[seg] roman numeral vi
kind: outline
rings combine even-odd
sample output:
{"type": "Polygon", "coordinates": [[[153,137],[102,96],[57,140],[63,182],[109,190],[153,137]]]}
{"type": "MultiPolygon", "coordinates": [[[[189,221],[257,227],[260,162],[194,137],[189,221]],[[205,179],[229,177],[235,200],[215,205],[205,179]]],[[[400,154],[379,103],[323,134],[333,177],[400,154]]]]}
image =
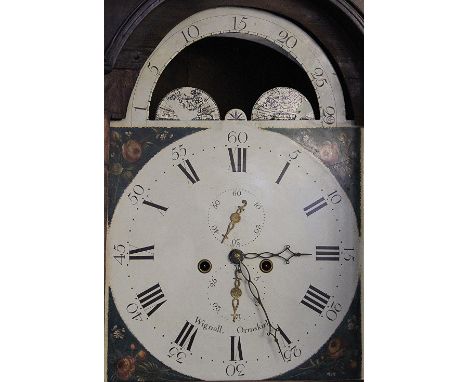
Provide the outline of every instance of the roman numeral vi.
{"type": "Polygon", "coordinates": [[[230,336],[231,348],[231,361],[243,360],[242,348],[241,344],[240,337],[232,336],[230,336]],[[238,338],[237,343],[236,345],[236,338],[238,338]]]}

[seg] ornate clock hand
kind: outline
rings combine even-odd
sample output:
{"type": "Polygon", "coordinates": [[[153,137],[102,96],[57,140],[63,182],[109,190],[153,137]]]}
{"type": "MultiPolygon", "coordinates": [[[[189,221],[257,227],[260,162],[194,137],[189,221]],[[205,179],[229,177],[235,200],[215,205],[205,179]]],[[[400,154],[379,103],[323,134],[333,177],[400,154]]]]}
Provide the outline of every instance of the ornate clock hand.
{"type": "Polygon", "coordinates": [[[237,274],[241,272],[239,271],[236,266],[235,273],[234,284],[234,288],[232,288],[230,292],[232,299],[233,315],[232,313],[233,318],[233,322],[236,322],[235,321],[238,316],[237,311],[239,304],[239,298],[241,297],[242,293],[241,289],[239,288],[240,284],[240,279],[237,274]]]}
{"type": "Polygon", "coordinates": [[[242,205],[237,207],[236,211],[230,215],[230,221],[227,228],[226,232],[223,236],[221,243],[223,243],[226,238],[227,240],[228,235],[238,222],[240,222],[241,218],[240,214],[243,212],[247,204],[247,200],[242,200],[242,205]]]}
{"type": "Polygon", "coordinates": [[[262,258],[265,259],[265,258],[278,257],[284,260],[286,264],[289,264],[289,260],[294,257],[307,256],[311,256],[314,254],[306,253],[297,253],[290,250],[290,246],[286,245],[284,249],[280,252],[276,253],[267,252],[255,253],[243,253],[243,258],[248,259],[262,258]],[[287,257],[280,256],[286,252],[291,254],[287,257]]]}
{"type": "Polygon", "coordinates": [[[268,333],[266,334],[273,336],[273,340],[274,340],[284,361],[285,359],[283,353],[281,349],[277,335],[280,330],[278,324],[275,328],[271,322],[268,314],[265,308],[261,299],[260,294],[257,287],[252,280],[250,273],[247,267],[243,262],[244,254],[239,250],[232,250],[229,254],[229,258],[236,266],[236,273],[241,273],[247,283],[252,296],[261,308],[265,316],[267,322],[268,328],[268,333]]]}

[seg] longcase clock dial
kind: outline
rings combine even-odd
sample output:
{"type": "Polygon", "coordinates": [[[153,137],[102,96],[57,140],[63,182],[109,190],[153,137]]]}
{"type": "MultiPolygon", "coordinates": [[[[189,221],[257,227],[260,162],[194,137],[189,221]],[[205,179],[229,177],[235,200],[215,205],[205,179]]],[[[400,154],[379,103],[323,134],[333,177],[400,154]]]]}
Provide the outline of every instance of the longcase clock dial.
{"type": "Polygon", "coordinates": [[[190,135],[163,149],[147,162],[124,192],[114,212],[108,238],[108,257],[110,285],[118,311],[130,330],[153,355],[170,368],[188,376],[210,380],[245,380],[270,378],[283,374],[308,360],[332,335],[348,310],[357,286],[360,243],[354,210],[346,194],[326,167],[308,151],[283,135],[230,121],[228,125],[220,125],[190,135]],[[232,253],[241,254],[241,261],[233,262],[232,253]]]}

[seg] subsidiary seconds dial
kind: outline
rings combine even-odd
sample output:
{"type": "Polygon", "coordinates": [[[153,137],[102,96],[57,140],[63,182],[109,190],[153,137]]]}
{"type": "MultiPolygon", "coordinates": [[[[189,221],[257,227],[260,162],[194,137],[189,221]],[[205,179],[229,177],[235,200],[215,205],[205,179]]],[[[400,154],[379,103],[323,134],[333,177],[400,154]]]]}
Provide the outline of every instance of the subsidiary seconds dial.
{"type": "Polygon", "coordinates": [[[123,193],[113,215],[108,238],[108,267],[110,286],[117,309],[128,328],[147,350],[170,369],[194,378],[213,380],[250,380],[276,377],[306,362],[332,335],[349,309],[358,282],[359,237],[354,210],[345,193],[326,167],[309,152],[284,135],[246,125],[241,122],[231,121],[190,135],[164,148],[148,161],[123,193]],[[247,255],[241,265],[231,262],[229,254],[234,248],[247,255]],[[271,260],[270,269],[260,265],[263,260],[271,260]],[[268,332],[275,328],[277,344],[268,332]],[[282,250],[287,247],[296,254],[285,261],[291,254],[282,250]],[[282,255],[269,257],[268,253],[282,255]]]}
{"type": "Polygon", "coordinates": [[[251,192],[243,188],[232,188],[221,192],[210,204],[208,215],[208,221],[209,229],[215,238],[226,245],[235,248],[244,247],[252,242],[260,235],[265,223],[265,211],[262,202],[251,192]]]}

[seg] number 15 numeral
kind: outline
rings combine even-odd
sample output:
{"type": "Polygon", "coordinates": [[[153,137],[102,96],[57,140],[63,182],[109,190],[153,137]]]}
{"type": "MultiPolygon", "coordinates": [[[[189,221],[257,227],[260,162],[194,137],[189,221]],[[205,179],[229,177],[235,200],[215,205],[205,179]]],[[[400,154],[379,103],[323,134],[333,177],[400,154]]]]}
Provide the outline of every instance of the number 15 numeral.
{"type": "Polygon", "coordinates": [[[247,26],[246,20],[248,19],[247,17],[243,16],[237,17],[239,16],[234,16],[233,19],[233,29],[237,31],[241,31],[245,29],[247,26]]]}

